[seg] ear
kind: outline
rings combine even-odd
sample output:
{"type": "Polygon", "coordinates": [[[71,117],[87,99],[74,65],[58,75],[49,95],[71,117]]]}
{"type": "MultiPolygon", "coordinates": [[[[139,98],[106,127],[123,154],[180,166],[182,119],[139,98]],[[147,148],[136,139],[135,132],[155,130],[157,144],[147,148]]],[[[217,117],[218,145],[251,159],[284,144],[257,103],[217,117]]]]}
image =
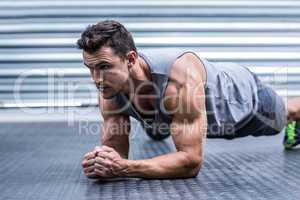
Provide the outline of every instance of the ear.
{"type": "Polygon", "coordinates": [[[130,53],[129,51],[127,55],[128,65],[130,69],[136,62],[137,60],[137,52],[133,51],[130,51],[130,53]]]}

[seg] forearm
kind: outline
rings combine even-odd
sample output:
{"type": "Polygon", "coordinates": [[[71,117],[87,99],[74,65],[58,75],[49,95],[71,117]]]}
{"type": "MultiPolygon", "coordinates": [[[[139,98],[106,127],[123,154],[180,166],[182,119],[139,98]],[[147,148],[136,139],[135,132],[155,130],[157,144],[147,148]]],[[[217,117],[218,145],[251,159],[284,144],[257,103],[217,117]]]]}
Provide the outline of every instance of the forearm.
{"type": "Polygon", "coordinates": [[[117,121],[107,120],[104,124],[102,128],[102,130],[100,134],[101,138],[101,144],[107,146],[108,146],[114,149],[120,154],[122,158],[128,158],[129,148],[129,139],[130,127],[130,123],[128,122],[123,121],[123,119],[119,119],[119,121],[117,121]]]}
{"type": "Polygon", "coordinates": [[[176,152],[167,154],[149,159],[143,160],[128,160],[128,167],[125,172],[124,176],[129,177],[154,178],[186,178],[193,177],[197,175],[201,165],[201,161],[197,162],[189,157],[186,152],[176,152]]]}

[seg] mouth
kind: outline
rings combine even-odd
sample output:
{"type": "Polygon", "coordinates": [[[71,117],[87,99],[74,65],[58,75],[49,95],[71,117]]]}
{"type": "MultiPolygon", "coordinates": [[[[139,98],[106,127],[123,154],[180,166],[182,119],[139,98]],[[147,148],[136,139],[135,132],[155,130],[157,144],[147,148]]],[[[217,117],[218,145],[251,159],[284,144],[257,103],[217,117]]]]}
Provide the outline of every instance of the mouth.
{"type": "Polygon", "coordinates": [[[111,87],[105,86],[97,86],[98,91],[103,92],[110,88],[111,87]]]}

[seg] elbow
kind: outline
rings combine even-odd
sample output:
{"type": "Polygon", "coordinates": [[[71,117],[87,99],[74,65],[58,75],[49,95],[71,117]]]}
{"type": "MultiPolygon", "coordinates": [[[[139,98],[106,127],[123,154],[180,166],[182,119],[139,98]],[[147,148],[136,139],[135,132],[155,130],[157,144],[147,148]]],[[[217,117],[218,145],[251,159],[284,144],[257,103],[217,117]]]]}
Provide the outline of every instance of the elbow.
{"type": "Polygon", "coordinates": [[[194,167],[189,169],[187,178],[193,178],[197,177],[197,176],[199,173],[202,166],[202,163],[200,163],[196,166],[194,166],[194,167]]]}
{"type": "Polygon", "coordinates": [[[195,178],[199,173],[202,166],[203,162],[202,158],[200,156],[192,157],[189,156],[188,161],[186,167],[187,172],[186,174],[186,178],[195,178]]]}
{"type": "Polygon", "coordinates": [[[189,178],[193,178],[197,177],[198,173],[199,174],[201,167],[201,163],[198,167],[194,167],[194,168],[190,170],[188,177],[189,178]]]}

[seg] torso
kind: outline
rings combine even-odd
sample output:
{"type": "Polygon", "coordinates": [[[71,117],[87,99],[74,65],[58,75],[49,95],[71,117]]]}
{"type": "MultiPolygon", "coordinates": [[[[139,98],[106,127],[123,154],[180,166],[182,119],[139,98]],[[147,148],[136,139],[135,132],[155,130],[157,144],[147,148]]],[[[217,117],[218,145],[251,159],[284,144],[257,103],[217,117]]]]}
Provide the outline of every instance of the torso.
{"type": "MultiPolygon", "coordinates": [[[[135,110],[143,119],[153,119],[156,106],[155,103],[156,99],[154,90],[146,95],[142,95],[136,94],[135,95],[132,99],[132,103],[135,110]],[[153,96],[150,95],[153,94],[153,96]]],[[[183,80],[182,79],[182,71],[177,69],[172,69],[171,67],[171,71],[166,89],[164,95],[164,97],[168,97],[168,100],[164,101],[164,105],[167,111],[172,111],[167,109],[173,107],[173,106],[169,104],[174,104],[175,99],[176,93],[180,84],[183,80]],[[173,99],[169,97],[174,96],[173,99]]],[[[206,81],[206,75],[204,67],[199,59],[194,55],[189,53],[189,55],[193,64],[189,70],[194,74],[201,74],[201,76],[202,80],[206,81]]]]}
{"type": "MultiPolygon", "coordinates": [[[[256,112],[257,106],[257,85],[253,75],[247,68],[235,63],[221,62],[210,62],[205,59],[200,57],[191,52],[184,52],[184,56],[176,52],[171,53],[158,51],[156,52],[150,52],[145,56],[147,63],[150,63],[153,82],[159,84],[159,92],[164,92],[158,100],[147,98],[137,95],[131,102],[132,106],[124,109],[124,113],[135,118],[140,121],[147,131],[152,124],[145,124],[145,119],[155,118],[153,122],[158,123],[165,123],[170,124],[173,118],[172,114],[177,105],[186,105],[178,102],[178,96],[185,97],[193,97],[198,94],[179,94],[180,89],[190,81],[199,80],[203,82],[204,91],[201,92],[199,102],[204,99],[208,125],[208,133],[211,128],[214,131],[210,134],[216,137],[225,133],[224,131],[228,125],[233,126],[239,126],[239,123],[250,118],[256,112]],[[154,115],[147,115],[143,110],[150,111],[158,110],[159,112],[154,115]],[[158,108],[158,104],[163,104],[165,109],[158,108]],[[163,101],[165,97],[169,97],[167,101],[163,101]],[[184,73],[188,69],[190,73],[184,73]]],[[[117,101],[120,106],[126,106],[128,99],[124,98],[122,94],[117,96],[117,101]]]]}

